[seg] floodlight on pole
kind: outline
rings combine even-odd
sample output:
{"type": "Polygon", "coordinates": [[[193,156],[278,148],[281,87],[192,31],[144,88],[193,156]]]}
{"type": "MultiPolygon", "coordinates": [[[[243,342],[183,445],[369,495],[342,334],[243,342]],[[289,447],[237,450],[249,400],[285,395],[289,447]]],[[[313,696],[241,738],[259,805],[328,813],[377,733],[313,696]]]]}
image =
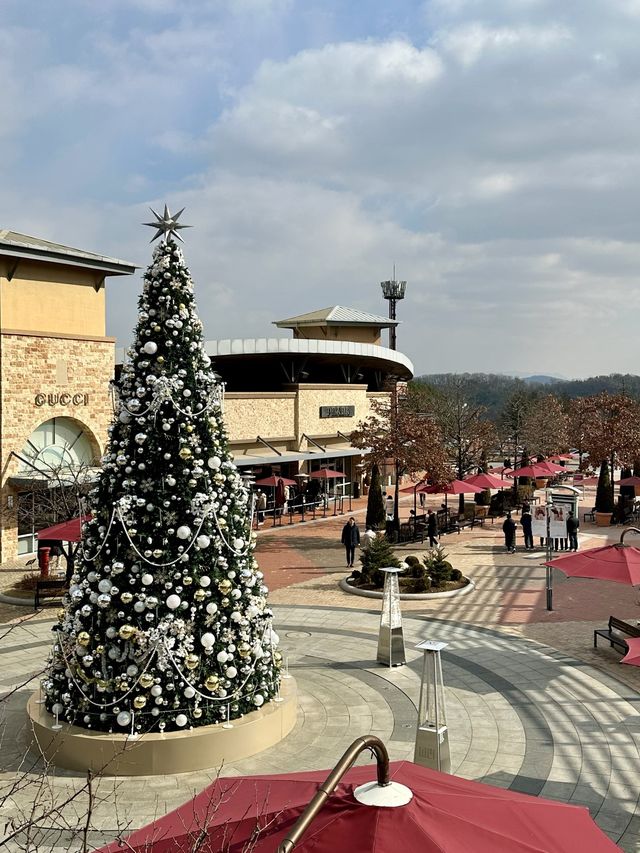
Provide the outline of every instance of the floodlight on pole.
{"type": "MultiPolygon", "coordinates": [[[[389,318],[394,321],[396,320],[396,306],[398,301],[404,299],[407,281],[399,281],[395,279],[395,266],[394,268],[394,278],[391,280],[382,281],[381,286],[384,299],[389,302],[389,318]]],[[[391,350],[396,350],[396,323],[389,328],[389,346],[391,350]]]]}

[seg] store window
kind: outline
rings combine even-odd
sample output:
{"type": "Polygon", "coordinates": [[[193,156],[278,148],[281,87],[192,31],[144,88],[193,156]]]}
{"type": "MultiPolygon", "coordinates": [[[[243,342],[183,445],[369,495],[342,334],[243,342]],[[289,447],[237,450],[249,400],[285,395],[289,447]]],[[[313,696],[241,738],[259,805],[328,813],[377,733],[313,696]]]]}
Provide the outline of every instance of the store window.
{"type": "Polygon", "coordinates": [[[32,433],[19,454],[19,475],[34,480],[33,488],[20,491],[17,498],[18,522],[18,555],[29,555],[37,550],[37,531],[77,514],[77,493],[80,487],[84,489],[92,477],[92,467],[96,462],[97,450],[90,434],[82,425],[70,418],[53,418],[43,423],[32,433]]]}

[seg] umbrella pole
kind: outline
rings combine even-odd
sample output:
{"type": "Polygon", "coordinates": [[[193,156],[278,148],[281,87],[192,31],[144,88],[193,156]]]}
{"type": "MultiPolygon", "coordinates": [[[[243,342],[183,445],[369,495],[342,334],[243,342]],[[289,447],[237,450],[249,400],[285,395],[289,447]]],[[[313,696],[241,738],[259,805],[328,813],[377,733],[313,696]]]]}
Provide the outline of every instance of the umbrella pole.
{"type": "Polygon", "coordinates": [[[386,787],[390,784],[389,773],[389,758],[386,748],[380,739],[372,735],[368,735],[359,738],[351,744],[326,780],[320,785],[318,791],[298,819],[287,836],[278,847],[277,853],[290,853],[295,847],[348,770],[353,766],[358,756],[367,749],[371,750],[375,755],[377,763],[377,782],[380,787],[386,787]]]}
{"type": "MultiPolygon", "coordinates": [[[[551,493],[548,488],[546,491],[546,562],[550,562],[553,558],[551,537],[550,532],[551,508],[552,504],[551,493]]],[[[549,612],[553,611],[553,606],[552,567],[547,565],[546,568],[546,608],[549,612]]]]}

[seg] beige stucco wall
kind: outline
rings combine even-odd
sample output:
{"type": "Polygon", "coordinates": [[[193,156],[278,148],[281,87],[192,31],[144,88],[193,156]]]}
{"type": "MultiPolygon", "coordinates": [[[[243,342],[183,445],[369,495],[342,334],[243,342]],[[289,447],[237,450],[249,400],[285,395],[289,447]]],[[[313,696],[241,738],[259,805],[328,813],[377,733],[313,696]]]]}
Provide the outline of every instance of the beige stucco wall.
{"type": "Polygon", "coordinates": [[[293,330],[293,334],[294,338],[314,339],[325,340],[336,340],[381,345],[381,331],[378,327],[360,326],[305,326],[293,330]]]}
{"type": "Polygon", "coordinates": [[[16,519],[7,509],[7,498],[17,493],[6,481],[18,473],[19,461],[10,455],[12,451],[20,453],[31,433],[42,423],[54,417],[73,418],[93,437],[98,456],[103,452],[107,436],[107,429],[113,416],[109,382],[113,378],[114,340],[110,338],[84,340],[36,335],[0,334],[0,406],[1,418],[0,441],[0,489],[1,513],[0,560],[12,559],[17,553],[16,519]]]}
{"type": "Polygon", "coordinates": [[[70,267],[38,264],[21,260],[10,282],[7,277],[8,261],[4,259],[0,268],[0,322],[3,330],[31,331],[67,334],[77,337],[81,335],[103,337],[105,333],[105,290],[99,274],[70,267]]]}
{"type": "Polygon", "coordinates": [[[366,391],[367,385],[361,385],[299,384],[298,389],[298,398],[297,403],[299,428],[298,437],[304,433],[312,437],[334,435],[339,431],[349,436],[360,420],[368,416],[369,406],[366,391]],[[355,414],[351,417],[339,417],[321,418],[319,409],[324,406],[355,406],[355,414]]]}
{"type": "Polygon", "coordinates": [[[267,438],[293,438],[295,434],[295,408],[296,392],[252,393],[231,392],[225,394],[224,419],[231,442],[239,442],[255,439],[257,435],[267,438]]]}

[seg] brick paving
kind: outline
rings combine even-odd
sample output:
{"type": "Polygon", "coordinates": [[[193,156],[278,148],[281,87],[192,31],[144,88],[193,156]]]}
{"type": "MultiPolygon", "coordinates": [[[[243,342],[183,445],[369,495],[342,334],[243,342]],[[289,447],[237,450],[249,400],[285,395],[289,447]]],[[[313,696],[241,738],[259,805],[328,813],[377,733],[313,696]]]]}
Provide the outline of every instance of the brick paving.
{"type": "MultiPolygon", "coordinates": [[[[545,611],[543,552],[505,554],[500,522],[442,538],[452,563],[475,581],[476,589],[468,595],[450,600],[403,602],[408,666],[388,671],[374,663],[380,603],[341,591],[337,582],[347,574],[340,533],[348,515],[289,526],[260,528],[256,555],[270,587],[277,628],[300,690],[299,720],[295,730],[281,745],[223,770],[227,773],[276,772],[331,766],[354,736],[374,732],[387,741],[393,758],[412,758],[420,659],[412,647],[425,636],[449,642],[443,655],[454,773],[499,785],[588,806],[601,827],[626,851],[640,851],[637,769],[640,759],[640,668],[620,665],[620,653],[605,647],[592,649],[592,630],[605,625],[610,613],[632,621],[640,618],[636,591],[623,585],[568,578],[554,571],[554,612],[545,611]]],[[[3,688],[9,689],[40,670],[50,645],[51,608],[34,615],[30,609],[0,604],[0,656],[3,688]]],[[[179,804],[208,781],[212,773],[147,779],[142,789],[137,781],[118,780],[117,804],[132,827],[179,804]]],[[[30,688],[23,687],[11,699],[11,756],[4,754],[3,783],[29,744],[23,709],[30,688]]],[[[114,835],[112,798],[107,798],[97,812],[91,837],[96,846],[114,835]]],[[[620,530],[583,525],[581,548],[617,540],[620,530]]],[[[58,834],[40,850],[76,849],[73,838],[58,834]]],[[[6,588],[23,570],[14,566],[0,569],[0,589],[6,588]]],[[[55,778],[59,797],[79,779],[65,772],[55,778]]],[[[398,546],[397,556],[426,553],[426,545],[398,546]]],[[[365,501],[361,499],[352,510],[363,530],[365,501]]],[[[407,516],[411,501],[404,499],[403,514],[407,516]]]]}

